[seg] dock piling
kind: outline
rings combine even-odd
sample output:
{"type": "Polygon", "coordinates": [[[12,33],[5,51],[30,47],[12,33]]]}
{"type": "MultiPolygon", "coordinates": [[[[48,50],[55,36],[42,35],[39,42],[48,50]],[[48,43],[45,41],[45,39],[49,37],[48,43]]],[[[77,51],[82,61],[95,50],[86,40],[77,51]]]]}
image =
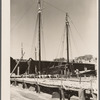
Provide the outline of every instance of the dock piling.
{"type": "Polygon", "coordinates": [[[85,96],[85,90],[84,89],[80,89],[79,92],[79,100],[85,100],[86,99],[85,96]]]}
{"type": "Polygon", "coordinates": [[[37,93],[40,93],[40,87],[38,83],[36,83],[36,85],[35,89],[37,93]]]}
{"type": "Polygon", "coordinates": [[[65,100],[64,91],[61,86],[60,88],[59,86],[59,88],[60,100],[65,100]]]}

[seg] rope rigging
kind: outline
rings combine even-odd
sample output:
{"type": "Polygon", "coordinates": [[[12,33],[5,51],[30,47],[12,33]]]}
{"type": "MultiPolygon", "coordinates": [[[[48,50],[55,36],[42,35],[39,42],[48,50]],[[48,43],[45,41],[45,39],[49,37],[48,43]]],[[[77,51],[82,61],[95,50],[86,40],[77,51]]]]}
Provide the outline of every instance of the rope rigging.
{"type": "Polygon", "coordinates": [[[88,51],[91,50],[88,47],[85,41],[83,39],[79,31],[70,16],[68,16],[70,20],[70,21],[74,27],[74,28],[76,31],[82,43],[84,45],[84,47],[87,47],[83,49],[86,49],[85,51],[89,50],[88,51]],[[87,49],[86,48],[87,48],[87,49]]]}
{"type": "Polygon", "coordinates": [[[35,4],[34,1],[36,0],[33,0],[33,3],[27,8],[23,14],[13,26],[11,29],[11,33],[15,28],[16,26],[17,28],[17,26],[25,16],[28,12],[29,14],[29,10],[33,8],[31,7],[35,4]]]}
{"type": "Polygon", "coordinates": [[[45,1],[46,0],[43,0],[43,2],[52,7],[65,14],[67,12],[55,6],[50,3],[45,1]]]}
{"type": "MultiPolygon", "coordinates": [[[[55,58],[56,59],[57,58],[63,58],[64,45],[65,41],[65,32],[66,28],[64,26],[64,31],[62,35],[61,36],[61,37],[58,48],[57,50],[58,50],[57,54],[55,58]],[[59,56],[60,54],[60,57],[59,56]]],[[[56,62],[55,60],[53,66],[51,66],[52,62],[49,63],[48,67],[51,68],[49,67],[54,67],[56,62]]],[[[60,65],[62,64],[62,61],[61,61],[57,64],[60,65]]]]}
{"type": "MultiPolygon", "coordinates": [[[[38,14],[36,20],[36,21],[34,34],[33,38],[32,42],[33,40],[31,50],[31,54],[29,55],[33,55],[35,51],[34,47],[35,48],[38,49],[39,48],[38,45],[38,20],[39,22],[38,18],[38,14]],[[33,49],[34,49],[34,50],[33,51],[33,49]]],[[[42,42],[41,40],[42,44],[41,42],[42,48],[42,58],[46,59],[46,55],[45,46],[44,38],[43,25],[43,15],[41,11],[41,30],[40,28],[41,32],[41,36],[42,40],[41,38],[42,42]]],[[[35,54],[34,57],[35,59],[35,54]]],[[[37,8],[38,10],[38,7],[37,8]]],[[[38,52],[37,53],[38,55],[38,52]]]]}
{"type": "Polygon", "coordinates": [[[45,42],[44,38],[43,25],[44,25],[43,22],[44,22],[43,19],[43,14],[41,12],[42,17],[41,15],[42,23],[41,21],[42,26],[41,24],[41,29],[42,33],[41,31],[42,35],[41,33],[42,41],[42,53],[45,60],[46,60],[46,55],[45,42]]]}
{"type": "MultiPolygon", "coordinates": [[[[70,59],[73,59],[72,48],[71,42],[72,44],[71,39],[71,34],[69,34],[69,46],[70,50],[69,55],[70,53],[70,59]]],[[[70,28],[70,25],[69,26],[70,28]]]]}
{"type": "Polygon", "coordinates": [[[35,52],[35,49],[33,49],[38,47],[36,47],[37,35],[37,31],[36,33],[37,29],[38,21],[38,17],[37,15],[36,22],[36,23],[34,31],[33,40],[32,41],[30,54],[31,57],[35,58],[35,56],[33,52],[35,52]],[[33,55],[34,56],[32,56],[32,55],[33,55]]]}
{"type": "MultiPolygon", "coordinates": [[[[36,42],[37,40],[36,40],[37,38],[36,38],[37,34],[36,34],[37,32],[36,33],[37,29],[36,28],[37,27],[37,21],[39,20],[37,19],[37,21],[36,21],[35,32],[34,32],[33,40],[32,40],[32,47],[31,47],[31,52],[30,53],[32,53],[32,51],[35,51],[33,50],[34,47],[38,48],[38,47],[36,47],[37,43],[36,42]]],[[[31,8],[33,6],[33,4],[36,4],[34,3],[35,0],[33,0],[33,2],[30,7],[25,11],[25,13],[20,17],[20,19],[15,23],[15,25],[12,27],[11,32],[14,30],[15,27],[19,24],[19,22],[21,22],[21,21],[27,13],[31,8]]],[[[52,7],[52,8],[57,9],[59,11],[65,14],[66,12],[64,10],[60,9],[55,6],[44,0],[42,0],[43,2],[42,2],[44,4],[44,3],[52,7]]],[[[60,52],[60,56],[62,57],[63,56],[63,52],[64,50],[63,49],[64,49],[64,42],[65,42],[65,40],[62,40],[62,44],[58,44],[61,45],[59,47],[61,47],[61,49],[58,49],[59,50],[57,55],[58,56],[59,52],[60,52]],[[60,50],[62,51],[60,52],[60,50]]],[[[44,53],[45,53],[46,51],[45,51],[45,44],[44,43],[46,43],[44,42],[43,22],[42,25],[41,25],[42,27],[41,27],[41,30],[42,30],[41,34],[42,33],[42,44],[43,44],[43,48],[44,50],[43,51],[44,51],[44,53]]],[[[74,24],[70,16],[68,15],[69,18],[70,19],[70,21],[74,27],[77,32],[78,33],[81,39],[80,39],[82,41],[83,40],[82,37],[80,36],[79,32],[74,24]]],[[[86,47],[88,45],[84,44],[87,49],[88,47],[86,47]]],[[[65,36],[63,36],[63,39],[65,36]]],[[[32,55],[32,54],[29,54],[32,55]]],[[[46,55],[46,54],[43,54],[46,55]]],[[[86,43],[84,42],[84,43],[86,43]]],[[[77,47],[75,46],[75,47],[77,47]]],[[[33,54],[34,55],[34,53],[33,54]]],[[[74,43],[74,42],[73,42],[74,43]]]]}
{"type": "Polygon", "coordinates": [[[71,27],[69,25],[70,33],[70,40],[71,38],[70,42],[72,40],[71,44],[73,41],[74,47],[75,48],[74,51],[76,49],[76,52],[77,54],[80,53],[78,49],[77,50],[78,47],[74,38],[72,32],[71,27]]]}
{"type": "Polygon", "coordinates": [[[61,50],[62,52],[60,52],[61,47],[63,48],[62,44],[64,44],[65,40],[64,42],[65,32],[65,26],[64,28],[64,32],[61,36],[61,41],[60,39],[59,45],[57,51],[58,49],[57,56],[54,58],[58,58],[60,53],[60,57],[62,57],[63,56],[63,50],[61,50]]]}
{"type": "Polygon", "coordinates": [[[62,44],[61,48],[62,48],[60,55],[60,57],[63,57],[64,49],[65,37],[65,31],[66,29],[64,27],[64,32],[62,40],[62,44]]]}

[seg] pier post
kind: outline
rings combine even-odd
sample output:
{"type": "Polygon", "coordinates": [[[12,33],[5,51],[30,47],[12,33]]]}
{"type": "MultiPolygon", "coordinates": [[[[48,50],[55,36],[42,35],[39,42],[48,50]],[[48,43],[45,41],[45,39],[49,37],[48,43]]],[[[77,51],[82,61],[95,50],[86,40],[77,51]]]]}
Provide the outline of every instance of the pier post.
{"type": "Polygon", "coordinates": [[[68,100],[70,100],[71,95],[70,94],[70,90],[68,90],[68,95],[67,93],[68,97],[68,100]]]}
{"type": "Polygon", "coordinates": [[[27,89],[28,88],[26,83],[24,83],[25,89],[27,89]]]}
{"type": "Polygon", "coordinates": [[[22,85],[23,89],[27,89],[27,85],[23,80],[22,85]]]}
{"type": "Polygon", "coordinates": [[[62,88],[63,87],[59,87],[59,88],[60,100],[65,100],[64,92],[62,88]]]}
{"type": "Polygon", "coordinates": [[[40,93],[40,87],[38,83],[37,87],[38,89],[38,93],[40,93]]]}
{"type": "Polygon", "coordinates": [[[17,82],[15,78],[14,80],[14,86],[18,85],[17,84],[17,82]]]}
{"type": "Polygon", "coordinates": [[[97,96],[94,94],[92,94],[93,100],[97,100],[97,96]]]}
{"type": "Polygon", "coordinates": [[[79,82],[81,85],[81,76],[79,76],[79,82]]]}
{"type": "Polygon", "coordinates": [[[23,90],[25,88],[24,81],[22,84],[23,90]]]}
{"type": "Polygon", "coordinates": [[[80,89],[79,92],[79,100],[85,100],[86,99],[85,96],[85,90],[84,89],[80,89]]]}
{"type": "Polygon", "coordinates": [[[40,93],[40,87],[38,83],[36,83],[36,88],[35,89],[37,93],[40,93]]]}
{"type": "Polygon", "coordinates": [[[91,93],[93,98],[93,100],[97,100],[97,96],[93,93],[93,89],[91,89],[91,93]]]}

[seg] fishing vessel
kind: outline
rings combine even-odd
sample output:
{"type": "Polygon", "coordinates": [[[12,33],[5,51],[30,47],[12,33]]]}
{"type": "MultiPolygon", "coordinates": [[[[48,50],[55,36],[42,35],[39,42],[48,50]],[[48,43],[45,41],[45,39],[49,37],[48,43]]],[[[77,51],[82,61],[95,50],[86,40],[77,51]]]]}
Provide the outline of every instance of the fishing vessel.
{"type": "MultiPolygon", "coordinates": [[[[23,88],[28,88],[32,85],[39,94],[41,91],[47,93],[52,94],[55,92],[57,92],[60,96],[60,100],[62,99],[65,100],[66,97],[69,100],[74,96],[76,96],[78,100],[90,100],[91,98],[96,99],[97,97],[97,85],[96,87],[97,82],[97,78],[96,74],[95,65],[93,64],[75,63],[74,61],[72,62],[69,61],[69,28],[68,13],[66,13],[65,19],[66,31],[66,35],[67,53],[67,61],[65,62],[60,62],[62,63],[57,62],[53,67],[54,62],[50,62],[52,63],[52,67],[47,67],[48,61],[46,62],[41,61],[41,14],[42,10],[41,5],[41,0],[38,0],[38,34],[39,56],[39,61],[35,61],[31,58],[28,60],[24,61],[23,58],[23,57],[25,53],[22,52],[22,54],[21,58],[17,61],[14,62],[14,68],[12,68],[10,78],[11,84],[18,85],[19,83],[23,84],[23,88]],[[21,63],[23,66],[23,62],[26,67],[24,67],[25,70],[26,71],[19,74],[19,73],[21,70],[21,63]],[[17,75],[13,75],[13,74],[16,70],[17,75]],[[82,66],[82,68],[80,67],[79,69],[79,66],[82,66]],[[33,67],[33,71],[31,70],[33,67]],[[45,72],[45,73],[42,72],[46,71],[45,72]],[[89,77],[86,77],[87,76],[89,77]]],[[[13,59],[12,60],[13,62],[13,59]]]]}

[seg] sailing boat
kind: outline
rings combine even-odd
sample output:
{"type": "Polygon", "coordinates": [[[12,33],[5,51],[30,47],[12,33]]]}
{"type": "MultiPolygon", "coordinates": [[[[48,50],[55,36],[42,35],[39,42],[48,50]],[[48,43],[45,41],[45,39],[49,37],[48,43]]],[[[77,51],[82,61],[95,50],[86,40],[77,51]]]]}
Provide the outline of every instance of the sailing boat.
{"type": "MultiPolygon", "coordinates": [[[[77,91],[81,88],[87,90],[91,90],[91,86],[93,90],[93,85],[92,87],[90,81],[86,82],[82,82],[81,80],[77,81],[73,80],[65,80],[67,79],[62,80],[62,78],[60,79],[59,77],[59,80],[55,79],[51,80],[52,79],[41,79],[39,80],[38,78],[38,86],[49,88],[57,88],[61,87],[63,90],[68,91],[77,91]]],[[[38,28],[39,44],[39,56],[38,71],[39,75],[37,76],[41,76],[40,75],[42,76],[42,71],[43,71],[41,64],[41,1],[39,0],[38,3],[38,8],[39,6],[38,11],[38,28]]],[[[68,42],[69,38],[68,40],[69,36],[69,26],[68,17],[68,13],[66,13],[66,35],[67,51],[67,62],[66,62],[64,67],[63,67],[65,70],[65,74],[69,73],[68,74],[69,77],[71,72],[73,75],[73,69],[71,65],[70,66],[69,57],[69,40],[68,42]]],[[[25,82],[29,84],[37,84],[37,82],[34,78],[32,81],[30,78],[24,78],[24,81],[25,82]]],[[[18,64],[17,64],[12,72],[12,74],[17,67],[21,60],[20,60],[18,64]]],[[[21,82],[23,79],[19,78],[21,79],[17,79],[15,80],[21,82]]],[[[94,90],[96,90],[95,88],[97,87],[95,87],[94,90]]]]}

